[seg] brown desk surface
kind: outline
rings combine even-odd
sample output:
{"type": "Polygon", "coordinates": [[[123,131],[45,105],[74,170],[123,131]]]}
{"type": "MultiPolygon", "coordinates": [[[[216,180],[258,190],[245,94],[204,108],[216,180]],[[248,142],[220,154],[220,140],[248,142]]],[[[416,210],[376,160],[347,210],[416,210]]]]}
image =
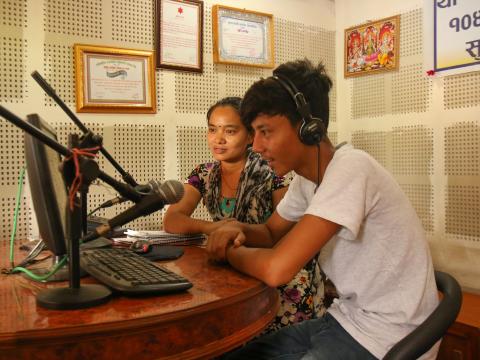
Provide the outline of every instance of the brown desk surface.
{"type": "Polygon", "coordinates": [[[480,295],[466,292],[463,292],[463,296],[462,305],[460,312],[458,316],[456,322],[471,326],[473,327],[480,328],[480,295]]]}
{"type": "MultiPolygon", "coordinates": [[[[209,262],[204,249],[196,247],[185,247],[185,254],[179,259],[161,264],[187,278],[195,285],[186,292],[168,295],[144,297],[115,296],[106,304],[82,310],[48,310],[37,306],[35,294],[46,285],[32,282],[18,275],[0,275],[0,359],[86,359],[141,359],[164,358],[179,359],[210,358],[240,345],[260,332],[274,318],[278,305],[278,295],[275,289],[269,288],[259,281],[239,273],[226,265],[219,265],[209,262]]],[[[86,278],[81,283],[96,282],[90,278],[86,278]]],[[[69,286],[62,282],[60,286],[69,286]]]]}

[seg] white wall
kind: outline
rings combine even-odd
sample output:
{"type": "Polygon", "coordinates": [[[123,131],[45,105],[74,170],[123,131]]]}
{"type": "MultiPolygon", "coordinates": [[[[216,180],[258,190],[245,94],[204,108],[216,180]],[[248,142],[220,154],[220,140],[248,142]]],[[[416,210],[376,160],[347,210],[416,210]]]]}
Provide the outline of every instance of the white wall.
{"type": "MultiPolygon", "coordinates": [[[[480,73],[443,78],[427,78],[424,69],[410,72],[412,85],[410,89],[398,85],[394,74],[372,75],[345,79],[342,66],[344,59],[344,30],[355,25],[399,14],[405,19],[413,13],[421,13],[424,0],[391,1],[369,0],[360,2],[352,0],[336,0],[335,7],[336,20],[337,106],[339,141],[359,139],[364,134],[362,145],[377,154],[392,172],[404,189],[410,190],[409,196],[423,221],[432,225],[426,230],[436,268],[450,272],[457,278],[465,289],[480,292],[480,190],[478,186],[480,178],[479,165],[480,161],[479,140],[480,89],[476,85],[480,80],[480,73]],[[364,116],[355,116],[355,108],[360,100],[367,101],[367,97],[355,90],[362,89],[375,89],[376,86],[385,90],[381,93],[372,92],[372,104],[383,102],[386,109],[364,116]],[[392,102],[395,97],[403,96],[406,111],[392,111],[392,102]],[[406,173],[402,167],[419,164],[429,166],[429,170],[406,173]],[[425,96],[426,107],[415,105],[415,96],[425,96]],[[422,90],[417,90],[417,84],[423,86],[422,90]],[[452,96],[458,104],[452,104],[452,96]]],[[[400,57],[400,72],[423,61],[423,52],[413,55],[400,57]]],[[[399,24],[406,32],[400,44],[408,43],[410,37],[419,35],[418,45],[421,50],[423,29],[419,27],[417,32],[405,29],[413,24],[399,24]]]]}

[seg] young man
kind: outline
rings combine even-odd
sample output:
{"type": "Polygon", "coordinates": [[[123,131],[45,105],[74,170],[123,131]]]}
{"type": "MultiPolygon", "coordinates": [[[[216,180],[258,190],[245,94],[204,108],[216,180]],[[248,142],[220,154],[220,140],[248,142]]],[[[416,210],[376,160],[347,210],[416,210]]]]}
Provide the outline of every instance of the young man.
{"type": "MultiPolygon", "coordinates": [[[[226,357],[234,359],[367,359],[382,358],[390,348],[419,325],[437,306],[438,300],[430,254],[421,224],[412,206],[392,176],[369,155],[346,144],[336,151],[326,135],[329,111],[328,93],[332,83],[325,73],[322,65],[315,67],[307,60],[282,64],[274,72],[274,76],[254,83],[246,93],[241,108],[242,121],[255,129],[253,149],[267,159],[277,175],[281,176],[293,170],[296,174],[284,198],[266,224],[252,225],[235,222],[226,224],[211,234],[206,248],[213,259],[227,261],[235,268],[261,280],[273,287],[288,282],[306,262],[318,254],[322,268],[336,286],[339,295],[324,317],[306,321],[250,343],[226,357]]],[[[429,351],[424,358],[435,358],[438,346],[429,351]]]]}

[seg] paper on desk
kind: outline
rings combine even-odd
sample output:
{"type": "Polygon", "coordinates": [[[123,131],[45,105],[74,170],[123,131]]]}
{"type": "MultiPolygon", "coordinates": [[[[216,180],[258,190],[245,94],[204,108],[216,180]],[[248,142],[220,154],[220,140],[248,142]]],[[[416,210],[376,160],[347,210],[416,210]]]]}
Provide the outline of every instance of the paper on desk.
{"type": "Polygon", "coordinates": [[[166,232],[162,230],[157,231],[153,230],[142,230],[140,231],[128,229],[125,233],[127,237],[122,239],[125,241],[131,243],[139,239],[146,240],[150,243],[160,245],[165,244],[188,245],[195,245],[202,244],[206,238],[204,234],[174,234],[166,232]]]}

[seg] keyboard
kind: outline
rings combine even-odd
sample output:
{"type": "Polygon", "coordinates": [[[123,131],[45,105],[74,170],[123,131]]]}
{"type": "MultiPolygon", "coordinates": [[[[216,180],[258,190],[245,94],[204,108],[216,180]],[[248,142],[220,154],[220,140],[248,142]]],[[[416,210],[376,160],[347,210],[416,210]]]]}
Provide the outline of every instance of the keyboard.
{"type": "Polygon", "coordinates": [[[80,264],[83,269],[92,276],[105,285],[121,293],[128,294],[145,294],[168,293],[182,291],[192,287],[192,283],[183,277],[165,268],[156,265],[149,260],[127,249],[111,248],[101,248],[97,249],[90,249],[81,251],[80,264]]]}

